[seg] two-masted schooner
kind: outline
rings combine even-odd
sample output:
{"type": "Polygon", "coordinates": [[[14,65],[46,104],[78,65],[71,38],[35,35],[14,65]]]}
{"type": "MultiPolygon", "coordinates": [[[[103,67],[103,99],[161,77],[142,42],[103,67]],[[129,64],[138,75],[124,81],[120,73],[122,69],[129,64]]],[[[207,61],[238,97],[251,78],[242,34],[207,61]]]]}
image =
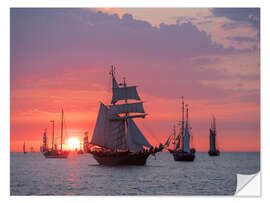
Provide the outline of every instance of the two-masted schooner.
{"type": "Polygon", "coordinates": [[[154,149],[145,137],[134,121],[137,118],[145,118],[146,114],[143,107],[143,103],[140,98],[137,91],[136,86],[127,86],[125,79],[125,77],[123,83],[118,84],[115,77],[115,69],[113,65],[110,73],[112,77],[112,96],[111,105],[106,105],[101,102],[92,138],[90,144],[94,145],[90,152],[98,163],[102,165],[144,165],[150,154],[154,154],[157,152],[162,150],[162,147],[154,149]],[[136,100],[141,102],[136,102],[128,103],[129,100],[136,100]]]}
{"type": "Polygon", "coordinates": [[[218,156],[220,155],[220,151],[216,148],[216,120],[214,115],[213,117],[213,121],[211,121],[211,128],[209,129],[210,133],[209,139],[210,147],[209,151],[208,152],[210,156],[218,156]]]}
{"type": "Polygon", "coordinates": [[[186,120],[184,120],[184,101],[182,96],[182,121],[180,121],[181,127],[181,129],[178,135],[176,135],[175,125],[174,127],[173,134],[169,136],[169,137],[164,145],[173,156],[175,161],[193,161],[195,158],[195,148],[191,148],[190,146],[190,142],[192,138],[191,133],[190,134],[191,129],[189,125],[188,110],[188,105],[186,105],[186,120]],[[172,144],[173,148],[171,150],[169,147],[172,142],[172,144]]]}
{"type": "Polygon", "coordinates": [[[46,129],[44,130],[43,137],[43,146],[41,147],[41,151],[45,158],[67,158],[69,154],[69,151],[62,150],[64,149],[62,148],[63,142],[63,131],[64,113],[62,109],[61,129],[61,142],[60,149],[57,149],[57,145],[54,142],[54,120],[50,121],[52,122],[52,147],[50,148],[48,148],[47,143],[47,133],[46,129]]]}

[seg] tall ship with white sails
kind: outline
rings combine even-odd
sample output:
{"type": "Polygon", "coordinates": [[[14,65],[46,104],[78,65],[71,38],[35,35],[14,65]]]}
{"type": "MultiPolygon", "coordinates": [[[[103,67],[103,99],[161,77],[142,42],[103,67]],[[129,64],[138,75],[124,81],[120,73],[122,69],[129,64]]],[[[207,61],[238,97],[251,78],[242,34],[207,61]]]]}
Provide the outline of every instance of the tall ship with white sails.
{"type": "Polygon", "coordinates": [[[191,127],[189,126],[188,109],[188,105],[186,105],[186,120],[184,120],[184,101],[182,97],[182,121],[180,121],[181,127],[181,129],[178,135],[176,135],[176,131],[174,126],[173,134],[169,136],[169,137],[164,145],[173,156],[175,161],[194,161],[195,157],[195,148],[191,148],[190,144],[192,137],[190,131],[191,131],[191,127]],[[172,148],[169,148],[170,145],[172,145],[172,148]]]}
{"type": "Polygon", "coordinates": [[[147,114],[144,112],[143,103],[140,98],[137,91],[136,86],[128,86],[124,78],[123,83],[118,84],[115,77],[115,69],[113,65],[110,73],[112,77],[112,97],[110,105],[106,105],[101,102],[92,138],[90,144],[95,146],[89,151],[100,165],[145,165],[146,161],[150,154],[154,154],[162,150],[162,145],[158,148],[153,148],[134,121],[137,118],[145,118],[147,114]],[[136,100],[140,102],[129,103],[128,100],[136,100]]]}
{"type": "Polygon", "coordinates": [[[220,151],[217,149],[216,144],[216,120],[214,115],[213,117],[213,121],[211,121],[211,128],[209,129],[210,133],[209,139],[210,147],[209,151],[208,152],[210,156],[218,156],[220,155],[220,151]]]}

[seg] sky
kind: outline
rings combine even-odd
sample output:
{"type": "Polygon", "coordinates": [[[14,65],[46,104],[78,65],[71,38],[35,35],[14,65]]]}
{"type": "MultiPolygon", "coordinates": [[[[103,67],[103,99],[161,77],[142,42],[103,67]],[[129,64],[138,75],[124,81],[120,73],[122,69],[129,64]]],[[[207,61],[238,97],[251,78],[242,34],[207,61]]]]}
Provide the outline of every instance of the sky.
{"type": "Polygon", "coordinates": [[[221,151],[260,151],[260,10],[256,8],[141,8],[98,9],[88,8],[11,8],[10,37],[11,56],[10,67],[10,151],[21,151],[24,141],[29,150],[31,144],[37,152],[42,142],[42,134],[45,128],[51,137],[51,120],[55,120],[57,140],[59,142],[61,111],[63,107],[65,118],[65,137],[82,139],[85,131],[89,131],[90,140],[93,132],[100,101],[109,104],[111,97],[111,78],[109,74],[111,64],[116,66],[116,78],[120,83],[125,76],[128,85],[137,85],[139,94],[143,101],[145,110],[148,115],[145,119],[136,119],[137,124],[153,146],[165,142],[180,117],[180,97],[184,96],[185,101],[189,106],[189,121],[192,127],[193,145],[198,151],[209,151],[209,129],[212,115],[216,115],[218,144],[221,151]]]}

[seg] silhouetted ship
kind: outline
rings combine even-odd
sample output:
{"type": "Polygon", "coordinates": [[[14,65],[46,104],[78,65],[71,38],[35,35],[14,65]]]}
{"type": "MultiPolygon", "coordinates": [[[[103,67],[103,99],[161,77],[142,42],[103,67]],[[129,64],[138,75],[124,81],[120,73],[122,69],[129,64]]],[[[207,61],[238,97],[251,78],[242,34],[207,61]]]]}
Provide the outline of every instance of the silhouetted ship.
{"type": "Polygon", "coordinates": [[[87,130],[85,133],[85,135],[83,139],[83,152],[86,153],[90,153],[89,147],[88,132],[87,130]]]}
{"type": "Polygon", "coordinates": [[[90,152],[98,163],[102,165],[145,165],[146,161],[150,154],[154,154],[157,152],[162,150],[162,145],[158,148],[153,149],[153,148],[142,133],[136,124],[133,119],[138,118],[145,118],[146,114],[143,107],[143,102],[128,103],[128,100],[140,100],[140,99],[135,86],[127,86],[125,79],[122,84],[118,84],[115,78],[115,70],[113,66],[110,73],[112,77],[112,96],[111,105],[105,105],[101,102],[97,119],[92,139],[90,143],[94,145],[90,152]],[[125,101],[117,104],[116,103],[120,101],[125,101]]]}
{"type": "Polygon", "coordinates": [[[27,153],[26,150],[26,146],[24,141],[23,148],[23,153],[26,154],[27,153]]]}
{"type": "Polygon", "coordinates": [[[54,144],[54,120],[50,121],[52,122],[52,145],[51,149],[47,148],[47,135],[46,128],[43,135],[43,146],[41,147],[41,151],[45,158],[67,158],[69,154],[69,152],[68,151],[64,151],[62,148],[63,142],[62,144],[63,138],[63,124],[64,114],[62,109],[61,131],[61,146],[60,150],[58,149],[56,144],[54,144]]]}
{"type": "Polygon", "coordinates": [[[184,119],[184,102],[182,97],[182,121],[180,121],[181,126],[181,130],[177,136],[176,133],[175,127],[174,125],[173,133],[167,140],[165,144],[164,145],[165,147],[169,147],[169,146],[172,141],[173,149],[168,149],[168,150],[173,156],[175,161],[194,161],[195,157],[195,152],[196,152],[195,148],[190,148],[190,140],[192,139],[191,132],[190,134],[191,128],[189,127],[188,112],[188,107],[186,104],[186,122],[184,119]]]}
{"type": "Polygon", "coordinates": [[[216,123],[215,116],[213,116],[213,123],[211,120],[211,127],[209,131],[210,131],[209,141],[210,145],[210,148],[208,152],[210,156],[218,156],[220,155],[220,151],[216,148],[216,123]]]}
{"type": "Polygon", "coordinates": [[[77,152],[78,155],[80,155],[84,154],[84,152],[81,147],[82,143],[80,141],[80,147],[78,151],[77,152]]]}

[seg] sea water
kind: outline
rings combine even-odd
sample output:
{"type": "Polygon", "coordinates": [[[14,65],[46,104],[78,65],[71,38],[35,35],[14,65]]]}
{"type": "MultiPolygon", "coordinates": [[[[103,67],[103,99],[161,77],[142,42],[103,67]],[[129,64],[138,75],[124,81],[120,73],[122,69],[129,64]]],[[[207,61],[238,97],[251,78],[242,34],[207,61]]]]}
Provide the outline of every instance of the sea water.
{"type": "Polygon", "coordinates": [[[37,152],[24,154],[23,153],[11,152],[10,159],[10,191],[11,195],[232,195],[235,193],[237,181],[236,174],[252,174],[257,173],[260,169],[260,153],[256,152],[223,152],[217,157],[211,157],[205,152],[196,152],[196,157],[194,162],[175,162],[172,155],[167,152],[158,153],[156,157],[152,156],[149,157],[145,166],[117,166],[111,167],[98,165],[90,153],[81,155],[72,154],[66,159],[45,159],[42,154],[37,152]]]}

